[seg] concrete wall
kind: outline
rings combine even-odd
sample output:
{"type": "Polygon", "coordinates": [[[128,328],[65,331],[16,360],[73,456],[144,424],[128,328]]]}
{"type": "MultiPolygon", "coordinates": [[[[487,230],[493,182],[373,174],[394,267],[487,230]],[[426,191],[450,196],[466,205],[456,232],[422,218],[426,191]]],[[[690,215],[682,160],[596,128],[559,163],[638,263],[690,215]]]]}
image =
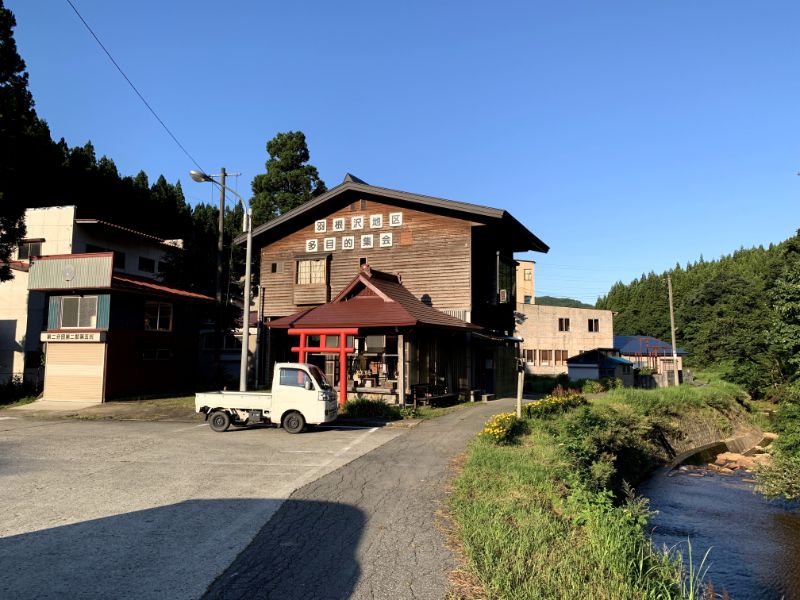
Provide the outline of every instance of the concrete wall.
{"type": "Polygon", "coordinates": [[[121,236],[117,239],[102,234],[109,230],[93,230],[89,227],[83,227],[79,225],[75,227],[73,247],[76,253],[87,252],[87,244],[103,247],[113,251],[125,253],[125,268],[114,270],[137,276],[152,278],[156,276],[158,272],[140,271],[139,266],[139,257],[145,257],[154,261],[158,270],[158,263],[163,263],[166,259],[167,254],[162,245],[155,241],[149,242],[144,239],[140,242],[130,238],[121,236]]]}
{"type": "Polygon", "coordinates": [[[585,309],[535,305],[518,305],[518,318],[519,322],[515,331],[516,336],[523,338],[521,346],[525,357],[525,350],[536,350],[534,361],[526,361],[526,371],[531,374],[554,375],[567,372],[566,362],[555,364],[555,350],[566,350],[569,358],[582,352],[598,348],[613,348],[613,313],[607,310],[585,309]],[[541,365],[539,350],[553,350],[553,355],[549,365],[541,365]],[[569,331],[559,331],[559,318],[567,318],[571,321],[569,331]],[[599,331],[590,333],[588,326],[588,319],[598,319],[599,331]]]}
{"type": "Polygon", "coordinates": [[[526,296],[530,297],[528,304],[535,304],[535,262],[528,260],[518,260],[518,265],[516,271],[516,296],[518,305],[523,304],[526,296]],[[530,270],[530,278],[526,280],[526,271],[530,270]]]}
{"type": "MultiPolygon", "coordinates": [[[[42,369],[37,366],[25,370],[24,365],[26,351],[36,351],[41,349],[39,337],[44,321],[44,294],[28,292],[29,273],[19,270],[13,270],[14,280],[0,284],[0,383],[5,383],[13,377],[18,376],[34,383],[38,382],[42,374],[42,369]]],[[[26,239],[44,239],[41,251],[42,255],[71,253],[72,249],[72,226],[75,215],[75,206],[62,206],[27,210],[25,216],[27,232],[26,239]]],[[[15,251],[11,255],[12,260],[17,260],[19,254],[15,251]]]]}

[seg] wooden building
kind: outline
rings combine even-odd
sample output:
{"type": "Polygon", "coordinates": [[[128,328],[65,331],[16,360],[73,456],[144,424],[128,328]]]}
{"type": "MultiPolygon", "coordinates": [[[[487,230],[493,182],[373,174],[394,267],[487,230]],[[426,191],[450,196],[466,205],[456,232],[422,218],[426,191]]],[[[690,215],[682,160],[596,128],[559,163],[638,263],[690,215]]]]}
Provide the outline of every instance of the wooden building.
{"type": "MultiPolygon", "coordinates": [[[[372,186],[349,174],[341,185],[254,229],[253,238],[261,259],[259,312],[268,328],[260,344],[261,373],[270,373],[269,362],[298,356],[290,351],[295,342],[286,338],[285,330],[268,329],[272,321],[328,304],[350,285],[364,264],[373,272],[393,273],[404,289],[422,305],[477,328],[464,327],[458,346],[469,351],[461,366],[450,366],[447,373],[427,371],[419,366],[426,360],[417,347],[401,391],[410,395],[413,385],[434,385],[433,376],[449,381],[449,392],[480,388],[500,395],[514,391],[516,342],[513,336],[514,324],[516,262],[513,253],[531,251],[546,252],[549,247],[505,210],[372,186]]],[[[436,333],[430,340],[435,345],[445,338],[436,333]]],[[[364,323],[369,323],[370,315],[364,312],[364,323]]],[[[395,342],[384,339],[384,348],[395,342]]],[[[334,373],[336,383],[342,374],[334,373]]]]}

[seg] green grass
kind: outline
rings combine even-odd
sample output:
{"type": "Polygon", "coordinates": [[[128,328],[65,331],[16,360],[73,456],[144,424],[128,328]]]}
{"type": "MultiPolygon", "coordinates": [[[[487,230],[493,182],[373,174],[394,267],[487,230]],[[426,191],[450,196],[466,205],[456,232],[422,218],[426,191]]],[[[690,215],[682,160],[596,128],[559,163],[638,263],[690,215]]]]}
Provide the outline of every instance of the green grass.
{"type": "Polygon", "coordinates": [[[485,435],[471,443],[461,474],[456,479],[450,505],[470,571],[480,583],[487,598],[500,599],[588,598],[602,600],[701,598],[702,576],[684,569],[679,555],[655,551],[647,535],[647,500],[635,497],[627,483],[644,477],[667,457],[658,442],[672,416],[707,418],[709,414],[724,418],[737,418],[745,413],[739,388],[718,382],[697,389],[687,386],[658,390],[614,390],[585,405],[537,418],[526,419],[514,443],[495,444],[485,435]]]}
{"type": "Polygon", "coordinates": [[[37,400],[37,396],[28,396],[0,404],[0,410],[13,407],[20,406],[32,403],[37,400]]]}
{"type": "Polygon", "coordinates": [[[498,446],[482,442],[474,443],[451,500],[451,506],[470,566],[482,585],[488,598],[523,598],[530,599],[577,598],[617,600],[680,597],[681,572],[678,560],[656,553],[644,536],[647,512],[645,503],[641,500],[615,506],[607,494],[586,491],[566,483],[571,462],[544,426],[538,422],[517,446],[498,446]]]}
{"type": "Polygon", "coordinates": [[[450,406],[442,407],[420,406],[416,408],[416,413],[409,417],[425,420],[436,418],[471,407],[480,406],[482,402],[462,402],[450,406]]]}

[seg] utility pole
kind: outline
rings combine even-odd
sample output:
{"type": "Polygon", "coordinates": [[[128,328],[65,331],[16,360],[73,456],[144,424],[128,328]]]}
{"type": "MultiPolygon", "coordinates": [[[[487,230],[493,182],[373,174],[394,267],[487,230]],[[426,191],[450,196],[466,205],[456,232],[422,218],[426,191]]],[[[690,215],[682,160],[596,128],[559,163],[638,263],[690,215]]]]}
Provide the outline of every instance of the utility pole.
{"type": "Polygon", "coordinates": [[[518,373],[516,403],[516,417],[521,420],[522,414],[522,403],[524,383],[525,368],[522,356],[521,357],[517,359],[517,367],[518,373]]]}
{"type": "Polygon", "coordinates": [[[224,236],[225,191],[226,171],[222,166],[220,173],[220,201],[218,225],[218,238],[217,261],[216,286],[216,298],[221,307],[222,299],[222,277],[223,271],[222,260],[224,236]]]}
{"type": "Polygon", "coordinates": [[[221,351],[224,341],[224,337],[222,334],[222,322],[224,315],[224,307],[222,301],[223,294],[222,285],[223,264],[222,260],[224,241],[225,192],[226,172],[225,166],[220,169],[220,200],[218,224],[218,237],[217,260],[216,283],[217,316],[215,320],[214,334],[215,338],[214,351],[214,376],[217,383],[221,385],[223,380],[221,360],[221,351]]]}
{"type": "Polygon", "coordinates": [[[667,277],[669,300],[670,317],[671,327],[672,355],[673,361],[674,385],[679,386],[678,364],[677,359],[675,326],[673,302],[673,294],[671,282],[671,276],[667,273],[667,277]]]}

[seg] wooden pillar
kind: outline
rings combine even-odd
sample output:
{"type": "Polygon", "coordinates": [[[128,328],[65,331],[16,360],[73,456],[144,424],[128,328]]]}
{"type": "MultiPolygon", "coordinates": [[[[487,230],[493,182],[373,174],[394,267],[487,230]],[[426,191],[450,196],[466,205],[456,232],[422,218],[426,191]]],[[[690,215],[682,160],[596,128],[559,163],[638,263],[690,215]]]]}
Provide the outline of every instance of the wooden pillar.
{"type": "Polygon", "coordinates": [[[398,390],[398,403],[405,406],[406,369],[405,364],[405,348],[404,346],[405,342],[403,334],[399,334],[397,343],[398,353],[397,392],[398,390]]]}

